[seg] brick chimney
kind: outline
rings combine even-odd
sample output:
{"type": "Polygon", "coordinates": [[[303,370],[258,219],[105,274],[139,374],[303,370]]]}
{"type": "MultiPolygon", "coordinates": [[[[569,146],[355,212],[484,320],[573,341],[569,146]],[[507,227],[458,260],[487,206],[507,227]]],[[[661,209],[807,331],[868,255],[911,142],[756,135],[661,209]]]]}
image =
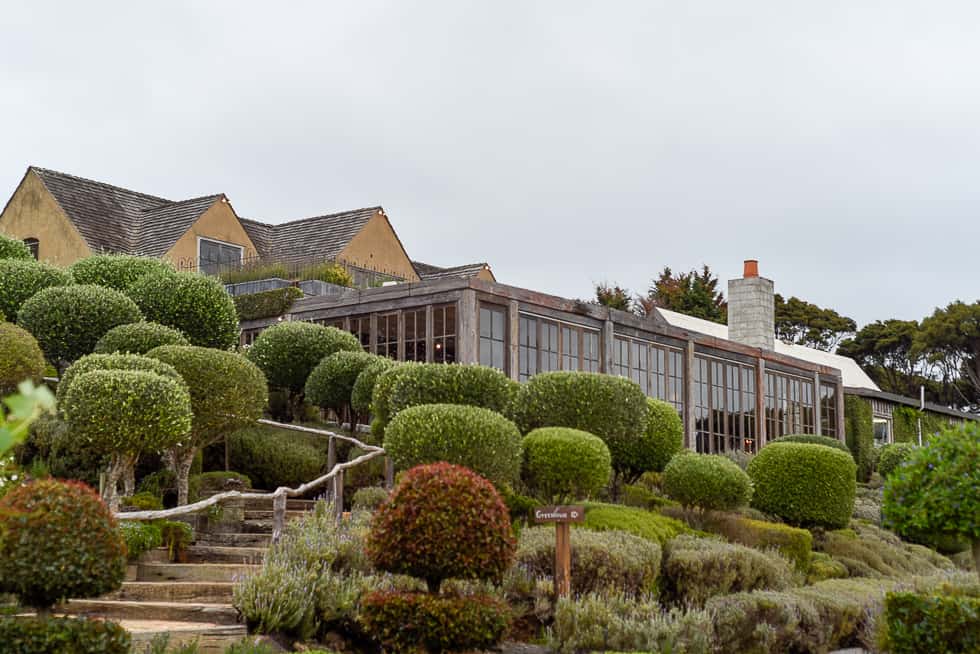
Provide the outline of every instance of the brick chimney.
{"type": "Polygon", "coordinates": [[[770,350],[774,350],[775,338],[774,307],[774,281],[759,276],[757,260],[745,260],[743,278],[728,281],[728,327],[729,339],[750,346],[770,350]]]}

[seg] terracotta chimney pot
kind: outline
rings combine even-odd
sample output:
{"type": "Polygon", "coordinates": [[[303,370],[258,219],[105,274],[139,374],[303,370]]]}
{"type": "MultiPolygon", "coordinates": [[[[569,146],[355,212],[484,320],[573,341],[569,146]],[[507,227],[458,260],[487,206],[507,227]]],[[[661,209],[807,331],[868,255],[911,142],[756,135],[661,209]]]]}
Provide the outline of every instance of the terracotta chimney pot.
{"type": "Polygon", "coordinates": [[[744,261],[744,268],[743,277],[746,278],[759,277],[758,266],[758,260],[750,259],[744,261]]]}

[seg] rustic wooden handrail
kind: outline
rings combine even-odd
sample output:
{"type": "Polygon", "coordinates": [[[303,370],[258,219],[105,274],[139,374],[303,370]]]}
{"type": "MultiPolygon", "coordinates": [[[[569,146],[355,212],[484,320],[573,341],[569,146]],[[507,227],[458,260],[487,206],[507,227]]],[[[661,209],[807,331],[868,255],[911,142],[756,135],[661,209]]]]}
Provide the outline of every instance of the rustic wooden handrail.
{"type": "MultiPolygon", "coordinates": [[[[384,448],[366,444],[352,437],[324,430],[261,419],[259,423],[291,430],[317,434],[329,437],[332,451],[334,439],[341,439],[350,442],[360,449],[365,450],[364,454],[344,463],[333,463],[329,472],[296,488],[280,487],[271,493],[262,493],[235,491],[226,491],[194,503],[163,510],[124,512],[116,512],[115,517],[119,520],[151,520],[166,519],[196,513],[229,499],[271,499],[273,503],[273,542],[278,541],[285,524],[287,498],[303,495],[333,480],[333,490],[335,497],[342,497],[344,470],[354,467],[375,457],[385,455],[384,448]]],[[[386,485],[390,485],[391,481],[387,474],[391,467],[386,464],[386,485]]],[[[335,501],[339,515],[342,505],[335,501]]]]}

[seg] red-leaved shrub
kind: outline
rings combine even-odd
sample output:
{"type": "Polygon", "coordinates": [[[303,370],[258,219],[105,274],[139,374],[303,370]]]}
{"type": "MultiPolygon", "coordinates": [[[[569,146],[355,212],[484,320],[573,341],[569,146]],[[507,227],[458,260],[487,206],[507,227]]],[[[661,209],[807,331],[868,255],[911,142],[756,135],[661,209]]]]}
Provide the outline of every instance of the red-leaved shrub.
{"type": "Polygon", "coordinates": [[[418,466],[407,471],[388,501],[375,514],[367,544],[368,555],[378,569],[412,576],[425,580],[431,592],[437,592],[443,580],[448,578],[500,580],[513,559],[516,543],[511,534],[510,518],[506,506],[492,484],[466,468],[445,463],[418,466]]]}

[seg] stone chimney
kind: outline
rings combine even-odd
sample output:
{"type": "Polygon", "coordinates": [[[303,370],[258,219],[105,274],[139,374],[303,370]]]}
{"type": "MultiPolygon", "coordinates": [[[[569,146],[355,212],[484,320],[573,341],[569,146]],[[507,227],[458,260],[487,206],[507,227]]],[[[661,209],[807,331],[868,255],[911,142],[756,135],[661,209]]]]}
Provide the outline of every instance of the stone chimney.
{"type": "Polygon", "coordinates": [[[770,350],[774,350],[775,338],[774,305],[774,281],[758,276],[758,260],[745,260],[743,278],[728,281],[728,327],[729,339],[750,346],[770,350]]]}

